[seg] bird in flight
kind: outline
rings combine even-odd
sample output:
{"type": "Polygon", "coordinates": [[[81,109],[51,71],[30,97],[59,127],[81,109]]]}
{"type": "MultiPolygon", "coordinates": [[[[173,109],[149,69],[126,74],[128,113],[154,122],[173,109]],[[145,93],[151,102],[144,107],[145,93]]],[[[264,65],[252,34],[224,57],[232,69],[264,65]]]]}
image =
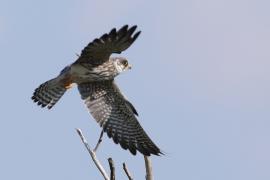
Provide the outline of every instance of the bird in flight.
{"type": "Polygon", "coordinates": [[[152,155],[158,155],[162,154],[159,148],[156,146],[143,129],[137,119],[138,113],[134,107],[121,92],[115,83],[114,78],[121,73],[130,69],[131,67],[126,58],[122,57],[111,57],[111,54],[116,53],[120,54],[123,51],[130,47],[140,34],[141,31],[136,32],[137,26],[128,27],[128,24],[118,30],[114,29],[89,43],[82,51],[81,54],[75,62],[65,67],[56,78],[47,81],[36,88],[31,99],[42,107],[52,108],[69,88],[70,88],[73,83],[77,84],[79,92],[87,107],[94,118],[100,125],[110,138],[117,144],[119,143],[123,149],[127,149],[135,156],[137,150],[144,155],[148,156],[152,155]]]}

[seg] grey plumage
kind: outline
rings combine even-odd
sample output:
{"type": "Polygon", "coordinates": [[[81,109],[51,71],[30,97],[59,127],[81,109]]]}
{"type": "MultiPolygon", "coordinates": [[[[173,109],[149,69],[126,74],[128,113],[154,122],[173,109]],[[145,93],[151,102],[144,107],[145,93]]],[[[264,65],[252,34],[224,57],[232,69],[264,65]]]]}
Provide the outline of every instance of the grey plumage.
{"type": "Polygon", "coordinates": [[[55,83],[56,80],[54,79],[47,81],[39,86],[39,87],[35,89],[34,94],[33,92],[32,100],[42,107],[46,107],[47,105],[48,109],[50,109],[56,104],[66,91],[66,88],[60,85],[56,84],[55,83]]]}
{"type": "Polygon", "coordinates": [[[136,32],[133,36],[133,34],[138,26],[133,26],[129,29],[127,24],[120,29],[117,32],[115,28],[110,31],[110,33],[102,35],[101,37],[96,39],[90,43],[82,50],[81,55],[75,63],[88,64],[97,65],[95,66],[102,64],[107,61],[112,53],[116,53],[120,54],[120,53],[128,48],[137,38],[140,35],[141,31],[136,32]]]}
{"type": "Polygon", "coordinates": [[[131,67],[128,63],[127,59],[122,57],[110,57],[112,53],[120,53],[128,48],[136,40],[140,33],[140,31],[136,32],[137,25],[130,28],[126,25],[117,31],[115,28],[90,43],[83,49],[81,54],[75,62],[63,69],[57,77],[40,85],[35,91],[32,97],[33,101],[42,107],[48,107],[49,109],[54,106],[63,95],[72,83],[76,83],[81,96],[93,117],[100,125],[110,138],[117,144],[119,143],[123,149],[129,149],[130,152],[135,155],[137,150],[143,154],[148,156],[152,154],[157,155],[162,154],[160,150],[152,141],[145,132],[139,123],[136,117],[138,114],[135,108],[121,93],[119,89],[114,82],[115,77],[122,72],[127,70],[131,67]]]}
{"type": "Polygon", "coordinates": [[[123,149],[129,149],[131,153],[135,155],[137,150],[146,155],[154,154],[156,155],[160,154],[159,148],[155,145],[144,131],[136,118],[135,114],[136,110],[129,101],[127,101],[118,89],[116,85],[113,81],[105,81],[101,82],[87,83],[79,84],[78,88],[82,98],[85,100],[85,103],[89,110],[92,115],[104,130],[110,138],[112,138],[116,144],[120,144],[123,149]]]}

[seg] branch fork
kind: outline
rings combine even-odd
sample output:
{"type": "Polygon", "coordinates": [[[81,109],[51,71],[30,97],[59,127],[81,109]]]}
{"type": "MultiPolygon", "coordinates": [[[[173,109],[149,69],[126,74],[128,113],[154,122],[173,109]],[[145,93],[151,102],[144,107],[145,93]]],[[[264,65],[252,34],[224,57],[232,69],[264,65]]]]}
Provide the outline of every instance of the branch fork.
{"type": "MultiPolygon", "coordinates": [[[[96,155],[96,153],[102,141],[103,134],[103,130],[102,130],[98,141],[94,149],[92,150],[89,145],[81,130],[82,129],[77,128],[76,130],[81,139],[82,142],[89,153],[94,163],[102,175],[105,180],[115,180],[115,167],[112,158],[108,158],[109,165],[110,169],[110,178],[109,176],[102,165],[98,159],[96,155]]],[[[146,180],[153,180],[152,165],[150,158],[150,156],[144,156],[146,171],[146,177],[145,175],[146,180]]],[[[123,169],[129,180],[133,180],[133,178],[125,163],[123,163],[123,169]]]]}

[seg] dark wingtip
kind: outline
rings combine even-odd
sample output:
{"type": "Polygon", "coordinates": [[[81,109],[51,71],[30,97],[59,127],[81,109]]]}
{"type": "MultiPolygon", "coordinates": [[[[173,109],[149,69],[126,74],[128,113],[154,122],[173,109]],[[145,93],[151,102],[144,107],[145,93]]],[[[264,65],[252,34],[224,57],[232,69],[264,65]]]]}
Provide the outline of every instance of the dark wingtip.
{"type": "Polygon", "coordinates": [[[128,25],[125,25],[121,27],[118,31],[118,33],[121,33],[127,31],[128,27],[128,25]]]}
{"type": "Polygon", "coordinates": [[[134,34],[133,39],[134,42],[138,37],[140,35],[141,31],[138,31],[138,32],[134,34]]]}
{"type": "Polygon", "coordinates": [[[136,148],[132,148],[130,147],[128,148],[131,153],[131,154],[135,156],[137,153],[137,152],[136,148]]]}
{"type": "Polygon", "coordinates": [[[116,28],[114,28],[109,32],[109,36],[110,36],[112,40],[116,38],[116,28]]]}
{"type": "Polygon", "coordinates": [[[127,24],[123,26],[122,27],[121,29],[128,29],[128,24],[127,24]]]}
{"type": "Polygon", "coordinates": [[[128,31],[130,35],[133,34],[134,30],[135,31],[137,27],[136,25],[134,26],[132,26],[128,31]]]}
{"type": "Polygon", "coordinates": [[[133,25],[130,29],[135,28],[136,30],[137,26],[138,25],[133,25]]]}
{"type": "Polygon", "coordinates": [[[116,28],[113,28],[110,32],[109,34],[114,34],[116,32],[116,28]]]}
{"type": "Polygon", "coordinates": [[[143,155],[147,156],[156,155],[157,156],[164,155],[164,153],[160,151],[161,150],[157,147],[152,147],[144,148],[142,145],[142,148],[138,149],[143,155]]]}
{"type": "Polygon", "coordinates": [[[164,153],[160,152],[156,152],[154,153],[152,152],[148,154],[141,153],[145,156],[149,156],[153,155],[157,156],[166,155],[164,153]]]}

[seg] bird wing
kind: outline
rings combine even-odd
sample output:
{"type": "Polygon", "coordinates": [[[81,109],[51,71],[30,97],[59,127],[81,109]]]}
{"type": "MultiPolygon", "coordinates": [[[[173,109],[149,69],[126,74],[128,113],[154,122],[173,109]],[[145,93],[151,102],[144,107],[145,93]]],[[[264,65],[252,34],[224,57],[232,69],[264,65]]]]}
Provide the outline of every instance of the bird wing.
{"type": "Polygon", "coordinates": [[[135,115],[134,108],[129,101],[127,104],[127,101],[121,93],[116,85],[113,81],[101,81],[103,82],[84,83],[77,85],[82,98],[85,100],[85,104],[96,121],[103,127],[103,131],[107,133],[108,137],[113,139],[116,144],[120,144],[123,149],[129,149],[130,152],[135,155],[137,150],[143,154],[148,156],[152,154],[158,155],[161,154],[160,150],[152,141],[148,136],[139,123],[135,115]]]}
{"type": "Polygon", "coordinates": [[[91,42],[82,50],[81,54],[78,59],[75,63],[86,63],[90,64],[94,66],[99,65],[107,61],[112,53],[120,53],[125,50],[136,40],[139,35],[141,31],[136,32],[133,36],[133,34],[138,26],[132,26],[130,29],[127,24],[117,31],[114,27],[110,32],[103,35],[99,38],[97,38],[91,42]]]}

